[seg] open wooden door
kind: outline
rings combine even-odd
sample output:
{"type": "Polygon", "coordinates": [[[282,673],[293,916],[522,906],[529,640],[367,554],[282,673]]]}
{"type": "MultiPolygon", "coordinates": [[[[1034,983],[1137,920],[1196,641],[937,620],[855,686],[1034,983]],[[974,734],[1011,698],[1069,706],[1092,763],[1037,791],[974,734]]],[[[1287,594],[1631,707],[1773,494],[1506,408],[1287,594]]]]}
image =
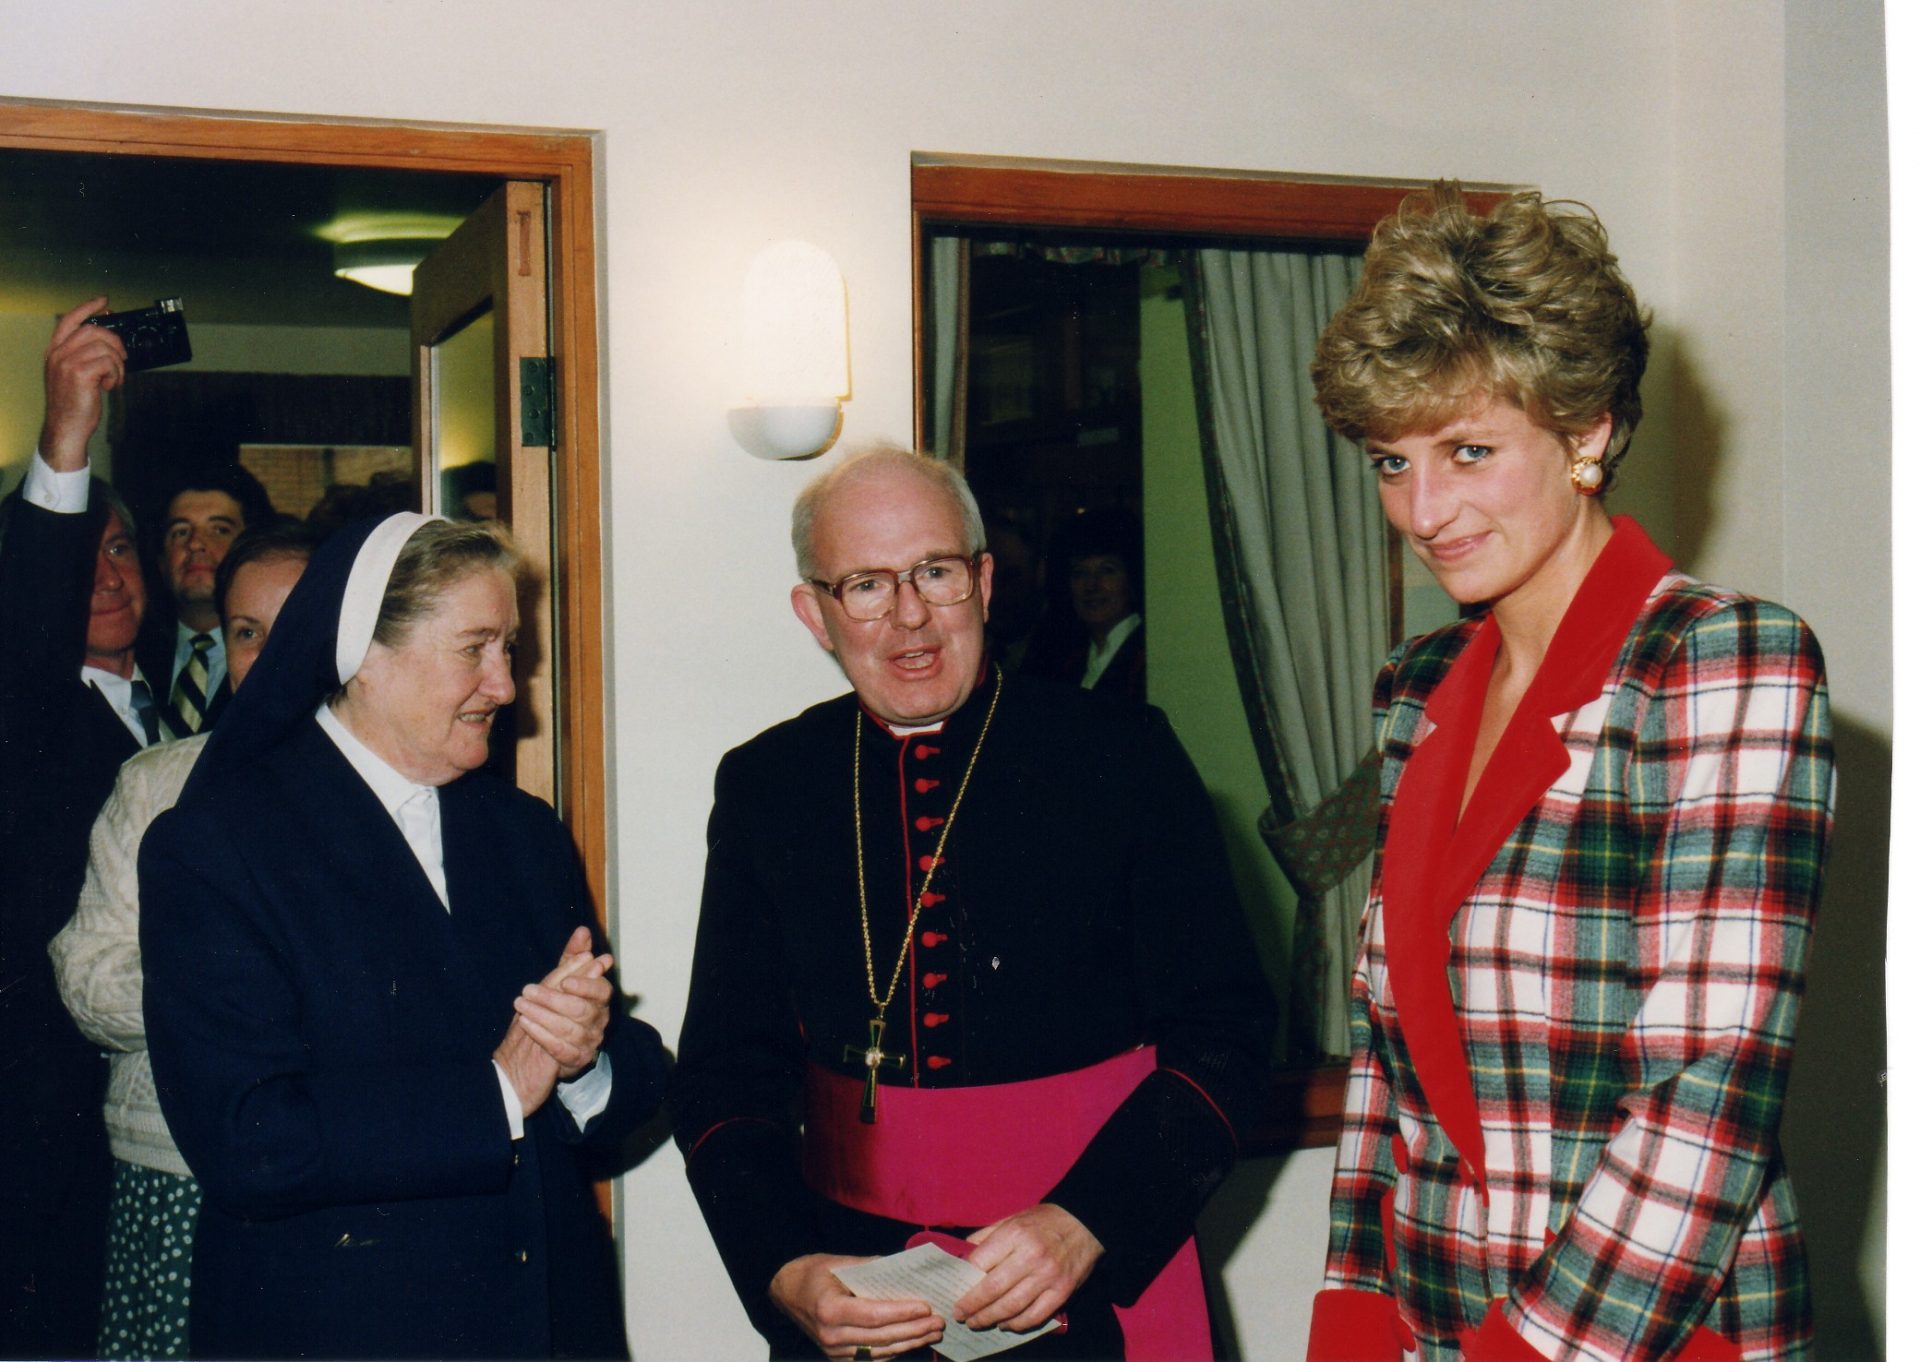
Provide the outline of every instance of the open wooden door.
{"type": "Polygon", "coordinates": [[[500,517],[510,528],[534,569],[534,580],[522,597],[511,774],[516,784],[559,807],[562,777],[555,621],[553,388],[549,333],[546,189],[538,183],[506,182],[416,268],[411,303],[412,368],[416,394],[414,442],[420,458],[422,508],[457,518],[500,517]]]}

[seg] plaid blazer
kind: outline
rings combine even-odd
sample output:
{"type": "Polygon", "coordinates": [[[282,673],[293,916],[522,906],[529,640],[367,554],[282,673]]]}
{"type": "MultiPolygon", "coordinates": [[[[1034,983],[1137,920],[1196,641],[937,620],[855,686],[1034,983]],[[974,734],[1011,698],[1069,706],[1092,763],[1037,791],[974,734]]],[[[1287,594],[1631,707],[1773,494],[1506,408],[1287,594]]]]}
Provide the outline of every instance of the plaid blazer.
{"type": "Polygon", "coordinates": [[[1675,575],[1635,525],[1623,519],[1560,627],[1540,674],[1454,825],[1499,631],[1488,615],[1402,645],[1378,677],[1375,700],[1382,765],[1381,845],[1351,992],[1352,1057],[1333,1189],[1327,1287],[1392,1294],[1424,1357],[1488,1356],[1471,1338],[1487,1321],[1551,1358],[1662,1358],[1721,1333],[1747,1358],[1803,1357],[1812,1332],[1804,1250],[1776,1138],[1831,816],[1831,746],[1821,653],[1809,629],[1789,611],[1675,575]],[[1423,778],[1409,781],[1409,762],[1428,747],[1423,778]]]}

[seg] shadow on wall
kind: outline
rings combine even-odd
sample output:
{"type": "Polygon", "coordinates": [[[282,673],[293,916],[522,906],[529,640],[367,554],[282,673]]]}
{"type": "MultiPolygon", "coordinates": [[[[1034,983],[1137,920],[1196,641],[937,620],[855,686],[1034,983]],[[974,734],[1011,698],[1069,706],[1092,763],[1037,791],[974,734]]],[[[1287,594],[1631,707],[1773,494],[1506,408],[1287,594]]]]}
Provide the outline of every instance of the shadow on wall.
{"type": "Polygon", "coordinates": [[[1712,526],[1714,499],[1710,494],[1724,463],[1725,413],[1703,384],[1682,338],[1655,328],[1655,345],[1671,354],[1671,429],[1673,433],[1671,480],[1673,507],[1671,542],[1662,544],[1681,571],[1690,571],[1698,561],[1712,526]]]}
{"type": "MultiPolygon", "coordinates": [[[[1247,1159],[1238,1163],[1204,1209],[1197,1227],[1203,1276],[1219,1362],[1237,1362],[1246,1357],[1224,1270],[1268,1209],[1289,1156],[1247,1159]]],[[[1317,1272],[1299,1302],[1299,1310],[1308,1311],[1320,1278],[1317,1272]]],[[[1289,1282],[1276,1280],[1272,1288],[1277,1291],[1289,1289],[1289,1282]]],[[[1316,1251],[1324,1244],[1324,1233],[1316,1238],[1316,1251]]]]}
{"type": "Polygon", "coordinates": [[[1885,960],[1890,814],[1891,750],[1887,738],[1842,715],[1834,722],[1838,799],[1825,888],[1818,918],[1784,1121],[1783,1139],[1809,1245],[1818,1355],[1829,1362],[1882,1357],[1886,1228],[1883,1179],[1887,1122],[1885,960]]]}

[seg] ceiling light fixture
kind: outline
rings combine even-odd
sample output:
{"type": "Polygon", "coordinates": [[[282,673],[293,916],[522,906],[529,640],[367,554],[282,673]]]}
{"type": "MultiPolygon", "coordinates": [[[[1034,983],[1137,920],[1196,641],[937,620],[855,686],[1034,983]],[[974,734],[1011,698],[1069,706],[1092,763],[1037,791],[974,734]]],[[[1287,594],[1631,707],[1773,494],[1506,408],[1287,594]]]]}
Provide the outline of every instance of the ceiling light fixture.
{"type": "Polygon", "coordinates": [[[411,212],[366,211],[344,215],[315,229],[317,235],[331,244],[335,276],[381,291],[404,296],[411,294],[413,269],[461,224],[461,217],[443,214],[411,212]]]}
{"type": "Polygon", "coordinates": [[[414,269],[437,242],[433,238],[393,238],[338,243],[333,246],[334,275],[385,293],[407,296],[412,293],[414,269]]]}

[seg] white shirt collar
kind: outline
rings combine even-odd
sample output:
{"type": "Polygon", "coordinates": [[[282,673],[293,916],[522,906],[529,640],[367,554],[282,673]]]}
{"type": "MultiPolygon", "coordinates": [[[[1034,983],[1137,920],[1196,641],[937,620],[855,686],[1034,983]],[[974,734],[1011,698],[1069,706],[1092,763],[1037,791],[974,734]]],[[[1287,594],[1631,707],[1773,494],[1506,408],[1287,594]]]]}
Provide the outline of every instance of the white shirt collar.
{"type": "Polygon", "coordinates": [[[192,650],[192,641],[203,631],[210,635],[212,646],[209,658],[224,659],[224,633],[218,626],[206,631],[196,630],[184,622],[176,621],[176,665],[183,665],[192,650]]]}
{"type": "Polygon", "coordinates": [[[339,718],[324,701],[316,710],[315,719],[377,797],[390,816],[397,818],[400,807],[422,790],[438,797],[434,787],[421,785],[404,776],[366,746],[339,718]]]}
{"type": "Polygon", "coordinates": [[[148,744],[140,716],[134,711],[132,687],[135,679],[144,680],[137,668],[131,678],[97,667],[83,665],[80,670],[81,681],[98,691],[143,748],[148,744]]]}
{"type": "Polygon", "coordinates": [[[445,872],[438,792],[435,787],[418,784],[398,772],[355,736],[324,701],[315,712],[316,721],[376,796],[396,826],[443,906],[451,908],[445,872]]]}
{"type": "Polygon", "coordinates": [[[1136,612],[1130,614],[1112,627],[1103,643],[1090,643],[1087,668],[1081,682],[1082,687],[1090,689],[1094,686],[1117,654],[1121,647],[1143,623],[1142,615],[1136,612]]]}

